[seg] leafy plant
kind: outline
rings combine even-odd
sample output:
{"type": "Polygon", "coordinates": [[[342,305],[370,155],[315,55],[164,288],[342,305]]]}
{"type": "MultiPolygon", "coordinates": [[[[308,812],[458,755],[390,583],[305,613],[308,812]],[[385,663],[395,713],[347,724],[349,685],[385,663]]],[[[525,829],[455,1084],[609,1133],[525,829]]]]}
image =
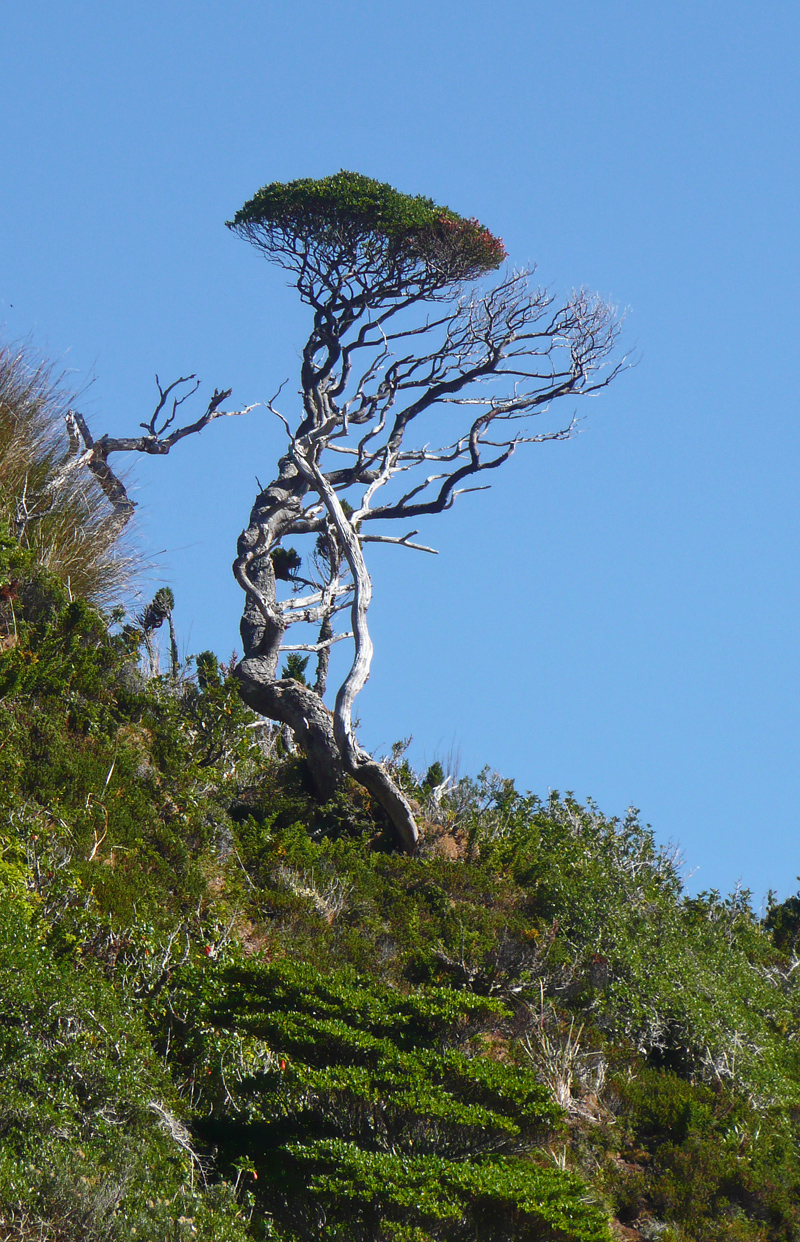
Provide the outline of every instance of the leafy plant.
{"type": "Polygon", "coordinates": [[[446,1239],[506,1236],[528,1240],[554,1230],[563,1238],[599,1239],[607,1237],[602,1211],[587,1202],[587,1187],[578,1178],[531,1159],[527,1153],[561,1125],[561,1113],[532,1074],[514,1062],[484,1054],[481,1035],[505,1027],[512,1014],[499,1002],[438,988],[401,993],[349,972],[321,973],[306,964],[282,962],[269,965],[214,967],[192,972],[176,1007],[189,1016],[180,1043],[203,1051],[190,1070],[203,1085],[196,1102],[205,1139],[250,1162],[257,1176],[256,1200],[292,1237],[373,1238],[417,1230],[417,1236],[446,1239]]]}
{"type": "Polygon", "coordinates": [[[0,1157],[0,1225],[15,1229],[13,1236],[26,1238],[26,1222],[69,1242],[81,1239],[179,1239],[191,1236],[180,1220],[199,1222],[191,1237],[238,1242],[244,1235],[233,1202],[215,1209],[212,1197],[203,1203],[204,1166],[182,1117],[184,1111],[162,1062],[155,1056],[142,1021],[97,972],[73,958],[56,956],[48,949],[34,906],[26,918],[0,904],[0,1157]]]}

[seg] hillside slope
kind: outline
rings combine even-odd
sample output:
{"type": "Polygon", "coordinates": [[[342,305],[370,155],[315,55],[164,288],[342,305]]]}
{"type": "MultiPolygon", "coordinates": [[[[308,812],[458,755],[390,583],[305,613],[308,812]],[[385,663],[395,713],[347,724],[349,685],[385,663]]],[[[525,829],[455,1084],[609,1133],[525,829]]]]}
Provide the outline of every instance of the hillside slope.
{"type": "Polygon", "coordinates": [[[438,765],[420,779],[395,751],[394,771],[418,809],[425,836],[416,858],[398,854],[378,810],[359,786],[323,806],[312,797],[303,762],[239,702],[229,672],[207,652],[176,677],[145,676],[140,667],[141,627],[111,622],[69,592],[4,530],[0,549],[0,1238],[82,1240],[279,1238],[398,1242],[553,1239],[596,1242],[609,1237],[713,1240],[800,1239],[800,1073],[796,971],[800,900],[792,899],[758,922],[746,893],[686,897],[674,862],[633,815],[622,823],[555,793],[544,803],[491,774],[447,784],[438,765]]]}

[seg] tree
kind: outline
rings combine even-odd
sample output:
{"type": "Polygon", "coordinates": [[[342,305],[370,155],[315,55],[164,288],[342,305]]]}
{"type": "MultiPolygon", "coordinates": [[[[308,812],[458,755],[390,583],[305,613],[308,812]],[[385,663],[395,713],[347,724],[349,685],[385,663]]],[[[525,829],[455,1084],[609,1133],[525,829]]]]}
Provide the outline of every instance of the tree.
{"type": "MultiPolygon", "coordinates": [[[[343,171],[331,177],[267,185],[237,213],[228,226],[289,273],[302,300],[312,311],[311,329],[302,351],[298,413],[290,415],[277,405],[282,385],[268,406],[286,430],[288,442],[273,480],[258,493],[238,544],[234,573],[246,596],[241,628],[244,653],[237,672],[242,698],[253,710],[291,728],[306,757],[319,795],[328,799],[349,775],[367,789],[387,813],[404,848],[414,850],[418,833],[412,808],[388,770],[357,743],[352,720],[354,700],[368,679],[373,651],[367,622],[372,586],[364,555],[365,545],[380,542],[432,554],[413,528],[390,535],[391,526],[443,512],[465,491],[481,490],[476,478],[503,465],[520,444],[570,438],[575,420],[559,430],[535,433],[529,421],[560,398],[584,395],[607,385],[623,365],[609,360],[619,332],[611,307],[581,289],[560,305],[547,290],[532,284],[529,271],[510,271],[490,290],[474,283],[505,261],[504,244],[477,221],[354,173],[343,171]],[[324,704],[331,646],[352,641],[353,659],[330,712],[324,704]],[[316,654],[314,686],[277,671],[283,652],[316,654]],[[312,546],[304,561],[286,542],[305,536],[312,546]],[[314,626],[314,633],[286,642],[294,625],[314,626]],[[342,612],[349,613],[350,629],[336,628],[342,612]],[[279,598],[278,582],[290,588],[279,598]]],[[[107,463],[111,452],[136,451],[165,456],[177,441],[221,415],[230,390],[214,393],[204,415],[193,424],[172,430],[179,406],[193,390],[188,376],[161,390],[157,409],[139,438],[92,440],[83,418],[72,415],[86,445],[84,459],[118,512],[131,514],[133,504],[107,463]]]]}

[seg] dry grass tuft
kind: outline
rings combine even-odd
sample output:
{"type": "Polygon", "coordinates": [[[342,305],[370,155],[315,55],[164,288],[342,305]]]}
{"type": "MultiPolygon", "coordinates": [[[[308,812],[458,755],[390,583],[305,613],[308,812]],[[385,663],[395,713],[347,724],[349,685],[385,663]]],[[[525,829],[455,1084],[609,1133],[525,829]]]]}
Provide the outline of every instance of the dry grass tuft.
{"type": "Polygon", "coordinates": [[[62,580],[71,595],[83,598],[104,609],[122,602],[131,593],[135,575],[142,562],[119,516],[115,514],[91,475],[81,465],[80,446],[69,438],[65,420],[74,398],[50,365],[38,357],[29,345],[0,346],[0,516],[5,517],[23,545],[32,550],[38,563],[62,580]]]}

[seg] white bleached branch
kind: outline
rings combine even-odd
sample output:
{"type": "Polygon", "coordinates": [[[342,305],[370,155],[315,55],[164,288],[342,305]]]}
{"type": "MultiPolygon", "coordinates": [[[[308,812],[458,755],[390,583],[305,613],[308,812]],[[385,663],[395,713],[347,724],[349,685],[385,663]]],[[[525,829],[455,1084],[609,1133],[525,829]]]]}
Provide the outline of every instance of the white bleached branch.
{"type": "Polygon", "coordinates": [[[359,535],[361,544],[367,542],[393,544],[438,555],[438,550],[425,545],[410,542],[411,538],[419,532],[415,530],[404,536],[398,537],[392,537],[380,535],[359,535]]]}
{"type": "Polygon", "coordinates": [[[317,653],[344,639],[348,639],[353,637],[352,631],[339,633],[328,639],[319,642],[315,644],[282,644],[279,649],[281,653],[285,652],[298,651],[313,653],[317,653]]]}

